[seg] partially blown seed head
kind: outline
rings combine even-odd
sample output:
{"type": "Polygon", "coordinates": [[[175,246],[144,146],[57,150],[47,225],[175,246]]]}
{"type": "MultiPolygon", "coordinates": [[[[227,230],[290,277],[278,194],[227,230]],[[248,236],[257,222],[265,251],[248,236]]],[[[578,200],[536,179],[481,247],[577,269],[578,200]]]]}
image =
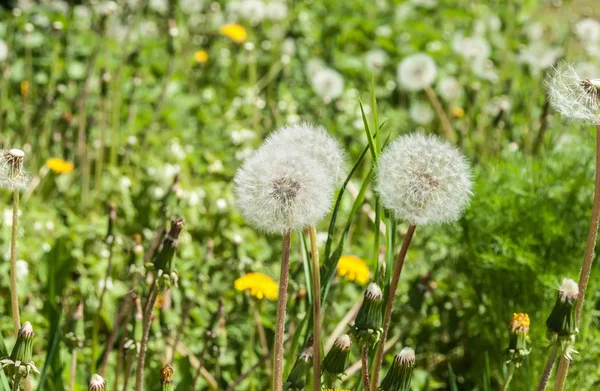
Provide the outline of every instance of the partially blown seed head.
{"type": "Polygon", "coordinates": [[[561,63],[556,68],[546,84],[548,89],[550,101],[553,107],[562,115],[568,118],[583,121],[591,124],[600,125],[600,75],[579,75],[571,65],[566,63],[561,63]]]}
{"type": "Polygon", "coordinates": [[[378,175],[376,189],[384,206],[395,213],[397,217],[413,224],[422,225],[435,223],[450,222],[457,220],[468,203],[472,192],[472,186],[470,166],[465,156],[451,144],[435,136],[427,136],[420,134],[410,134],[399,138],[390,144],[381,154],[377,170],[378,175]]]}
{"type": "Polygon", "coordinates": [[[579,293],[579,288],[578,283],[571,279],[564,278],[561,285],[559,289],[559,294],[562,300],[564,301],[568,299],[573,299],[578,297],[579,293]]]}
{"type": "Polygon", "coordinates": [[[6,188],[12,191],[25,189],[29,182],[29,178],[23,169],[24,157],[25,155],[23,151],[18,149],[11,149],[9,150],[0,150],[0,187],[6,188]]]}

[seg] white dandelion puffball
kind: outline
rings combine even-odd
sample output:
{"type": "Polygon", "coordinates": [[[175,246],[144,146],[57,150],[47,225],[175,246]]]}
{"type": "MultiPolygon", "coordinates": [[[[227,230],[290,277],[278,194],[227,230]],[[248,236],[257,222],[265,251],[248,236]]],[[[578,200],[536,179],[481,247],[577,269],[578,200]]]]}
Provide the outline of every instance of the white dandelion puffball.
{"type": "Polygon", "coordinates": [[[456,78],[452,77],[443,77],[437,84],[437,89],[439,94],[441,98],[448,102],[452,102],[459,98],[462,93],[462,89],[460,83],[456,78]]]}
{"type": "Polygon", "coordinates": [[[561,63],[556,68],[547,82],[547,86],[549,94],[550,102],[559,113],[568,118],[579,120],[592,124],[600,125],[600,75],[579,75],[572,66],[566,63],[561,63]]]}
{"type": "Polygon", "coordinates": [[[399,65],[397,71],[398,80],[401,87],[409,91],[418,91],[430,86],[434,82],[437,75],[437,67],[433,59],[428,55],[424,53],[418,53],[406,57],[399,65]]]}
{"type": "Polygon", "coordinates": [[[472,194],[472,184],[470,166],[465,156],[454,146],[436,136],[416,133],[402,136],[390,144],[380,155],[377,170],[377,183],[376,188],[383,206],[394,212],[397,217],[413,224],[422,225],[449,222],[459,219],[472,194]]]}
{"type": "Polygon", "coordinates": [[[416,102],[410,105],[409,113],[411,118],[416,124],[421,125],[425,125],[431,123],[434,117],[434,113],[430,105],[426,104],[422,102],[416,102]]]}
{"type": "Polygon", "coordinates": [[[385,51],[379,49],[371,50],[365,54],[365,61],[367,68],[373,72],[378,72],[382,70],[385,64],[387,59],[387,55],[385,51]]]}
{"type": "Polygon", "coordinates": [[[586,18],[579,21],[574,25],[573,30],[579,39],[586,42],[596,42],[600,41],[600,21],[590,18],[586,18]]]}
{"type": "Polygon", "coordinates": [[[331,136],[323,126],[303,122],[283,127],[269,134],[265,141],[264,145],[275,150],[279,149],[283,150],[292,148],[298,153],[309,155],[318,161],[321,166],[325,169],[335,185],[340,184],[345,178],[347,173],[345,161],[345,152],[341,145],[335,138],[331,136]]]}
{"type": "Polygon", "coordinates": [[[562,301],[569,299],[573,299],[578,297],[579,293],[579,288],[578,284],[573,279],[563,278],[561,286],[559,288],[559,293],[562,301]]]}
{"type": "Polygon", "coordinates": [[[334,188],[331,177],[320,161],[302,151],[296,152],[292,145],[285,148],[274,148],[264,145],[247,159],[237,173],[234,179],[237,204],[246,220],[257,229],[272,233],[300,230],[316,223],[326,216],[330,209],[334,188]]]}
{"type": "Polygon", "coordinates": [[[562,48],[547,46],[544,42],[538,41],[530,44],[519,53],[519,61],[529,66],[533,74],[538,74],[542,71],[553,66],[563,53],[562,48]]]}
{"type": "Polygon", "coordinates": [[[283,20],[287,17],[288,11],[287,5],[281,1],[272,1],[267,3],[265,12],[268,19],[275,21],[279,21],[283,20]]]}
{"type": "Polygon", "coordinates": [[[23,190],[28,186],[30,178],[23,168],[25,154],[22,150],[16,149],[12,149],[8,150],[0,150],[0,187],[8,189],[12,191],[23,190]]]}
{"type": "Polygon", "coordinates": [[[312,77],[312,84],[314,91],[327,102],[328,102],[341,96],[344,90],[344,80],[341,74],[333,69],[329,68],[325,68],[317,71],[312,77]]]}
{"type": "Polygon", "coordinates": [[[489,58],[491,51],[491,47],[488,41],[483,37],[479,36],[467,37],[457,34],[453,39],[452,44],[453,50],[467,60],[472,61],[480,60],[489,58]]]}
{"type": "Polygon", "coordinates": [[[8,55],[8,47],[6,43],[2,40],[0,38],[0,62],[4,61],[7,59],[8,55]]]}

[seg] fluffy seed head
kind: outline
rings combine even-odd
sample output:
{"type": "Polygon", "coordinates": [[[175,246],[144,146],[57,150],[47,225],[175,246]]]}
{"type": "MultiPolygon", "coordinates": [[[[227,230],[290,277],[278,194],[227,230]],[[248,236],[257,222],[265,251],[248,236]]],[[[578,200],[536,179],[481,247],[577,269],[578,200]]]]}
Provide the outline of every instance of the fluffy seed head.
{"type": "Polygon", "coordinates": [[[345,151],[337,140],[331,136],[323,126],[303,122],[302,123],[285,126],[271,133],[266,140],[264,145],[275,150],[279,149],[283,150],[288,149],[292,146],[298,152],[312,156],[329,172],[335,184],[340,184],[346,176],[345,151]]]}
{"type": "Polygon", "coordinates": [[[397,73],[398,81],[403,88],[409,91],[416,91],[421,90],[432,85],[436,78],[437,74],[437,68],[433,59],[428,55],[424,53],[417,53],[407,57],[398,65],[397,73]]]}
{"type": "Polygon", "coordinates": [[[341,96],[344,90],[344,79],[340,73],[333,69],[327,68],[323,68],[312,75],[312,84],[315,92],[327,102],[328,102],[341,96]]]}
{"type": "Polygon", "coordinates": [[[415,350],[409,347],[405,347],[395,356],[394,361],[399,364],[401,365],[408,366],[408,365],[413,366],[415,362],[415,350]]]}
{"type": "Polygon", "coordinates": [[[9,150],[0,150],[0,187],[8,189],[12,191],[25,189],[29,182],[29,178],[23,169],[24,157],[25,155],[23,151],[18,149],[11,149],[9,150]]]}
{"type": "Polygon", "coordinates": [[[578,297],[579,293],[579,288],[577,282],[571,279],[564,278],[561,285],[559,289],[559,293],[562,301],[569,299],[573,299],[578,297]]]}
{"type": "Polygon", "coordinates": [[[403,136],[394,141],[384,150],[379,159],[377,183],[376,189],[384,206],[395,213],[397,217],[413,224],[422,225],[456,221],[467,205],[472,194],[472,186],[470,166],[465,156],[452,145],[436,136],[427,136],[417,133],[403,136]]]}
{"type": "Polygon", "coordinates": [[[247,159],[237,173],[234,179],[238,206],[246,220],[258,229],[268,232],[282,232],[299,230],[316,223],[322,219],[329,211],[334,188],[332,179],[329,172],[319,160],[298,150],[292,145],[282,148],[274,148],[264,145],[247,159]]]}
{"type": "Polygon", "coordinates": [[[547,84],[551,104],[560,114],[568,118],[579,120],[592,124],[600,125],[600,79],[600,75],[579,75],[573,67],[566,63],[561,63],[555,69],[547,84]]]}
{"type": "Polygon", "coordinates": [[[102,391],[106,389],[106,383],[104,379],[99,375],[98,374],[94,374],[91,378],[88,386],[88,390],[91,391],[102,391]]]}

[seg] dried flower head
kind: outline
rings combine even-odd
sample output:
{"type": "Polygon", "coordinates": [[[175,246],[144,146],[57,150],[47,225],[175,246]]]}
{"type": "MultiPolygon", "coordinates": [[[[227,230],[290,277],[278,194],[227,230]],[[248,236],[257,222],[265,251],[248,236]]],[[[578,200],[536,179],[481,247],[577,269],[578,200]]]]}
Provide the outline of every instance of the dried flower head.
{"type": "Polygon", "coordinates": [[[571,65],[563,62],[556,67],[552,75],[547,82],[550,101],[553,107],[562,115],[568,118],[579,120],[592,124],[600,125],[600,75],[579,75],[571,65]]]}
{"type": "Polygon", "coordinates": [[[172,367],[168,365],[166,365],[161,369],[160,373],[161,383],[163,384],[168,383],[172,383],[173,381],[173,376],[174,372],[172,367]]]}
{"type": "Polygon", "coordinates": [[[326,170],[328,170],[335,184],[341,183],[346,177],[345,151],[341,145],[335,138],[331,136],[323,126],[305,122],[282,127],[268,135],[264,145],[273,149],[288,149],[293,146],[293,149],[297,152],[309,155],[318,160],[326,170]]]}
{"type": "Polygon", "coordinates": [[[24,157],[25,155],[23,151],[18,149],[11,149],[9,150],[0,150],[0,187],[6,188],[12,191],[25,189],[29,182],[29,178],[23,169],[24,157]]]}
{"type": "Polygon", "coordinates": [[[19,330],[15,344],[11,352],[10,357],[0,360],[1,365],[0,370],[4,370],[9,377],[27,378],[31,370],[38,374],[40,373],[32,360],[33,354],[33,342],[35,335],[30,322],[25,322],[19,330]]]}
{"type": "Polygon", "coordinates": [[[318,222],[329,212],[334,189],[332,177],[321,161],[299,150],[293,145],[288,145],[284,148],[274,148],[264,145],[246,160],[238,171],[234,179],[236,185],[235,190],[238,205],[246,219],[255,227],[266,232],[282,232],[300,230],[318,222]]]}
{"type": "Polygon", "coordinates": [[[260,300],[266,297],[270,300],[276,300],[278,296],[278,285],[273,279],[266,275],[259,273],[249,273],[235,280],[234,285],[235,289],[239,291],[249,291],[251,295],[260,300]]]}
{"type": "Polygon", "coordinates": [[[324,373],[331,377],[335,377],[344,373],[346,369],[352,344],[350,337],[346,334],[345,334],[336,339],[334,344],[325,357],[323,361],[323,369],[324,373]]]}
{"type": "MultiPolygon", "coordinates": [[[[554,306],[549,316],[546,321],[547,329],[547,335],[551,340],[555,337],[559,339],[561,343],[565,343],[570,346],[573,344],[575,336],[578,332],[576,314],[576,306],[579,293],[579,289],[577,283],[573,280],[564,278],[558,292],[557,298],[554,306]]],[[[569,353],[564,353],[570,355],[571,350],[569,353]]]]}
{"type": "Polygon", "coordinates": [[[88,386],[88,390],[91,391],[102,391],[106,389],[106,382],[100,375],[96,374],[93,374],[91,378],[88,386]]]}
{"type": "Polygon", "coordinates": [[[424,53],[416,53],[405,58],[399,65],[397,71],[397,75],[400,86],[409,91],[417,91],[422,90],[432,85],[436,78],[437,74],[437,68],[433,59],[428,55],[424,53]]]}
{"type": "Polygon", "coordinates": [[[413,369],[415,365],[415,350],[409,347],[401,349],[401,352],[396,355],[392,364],[388,372],[383,380],[379,389],[385,391],[410,391],[410,387],[413,369]]]}
{"type": "Polygon", "coordinates": [[[349,255],[345,255],[339,258],[337,267],[337,271],[338,275],[345,277],[346,280],[351,281],[356,281],[361,284],[365,284],[369,282],[370,276],[370,272],[368,267],[365,261],[355,256],[349,255]]]}
{"type": "Polygon", "coordinates": [[[410,223],[420,225],[456,221],[470,200],[472,185],[470,167],[466,157],[457,149],[449,143],[435,136],[426,136],[418,133],[403,136],[394,141],[384,150],[379,159],[377,184],[376,188],[384,207],[394,212],[396,216],[410,223]]]}
{"type": "Polygon", "coordinates": [[[567,278],[563,278],[562,283],[559,289],[559,296],[562,301],[571,300],[576,299],[579,294],[579,287],[576,281],[567,278]]]}

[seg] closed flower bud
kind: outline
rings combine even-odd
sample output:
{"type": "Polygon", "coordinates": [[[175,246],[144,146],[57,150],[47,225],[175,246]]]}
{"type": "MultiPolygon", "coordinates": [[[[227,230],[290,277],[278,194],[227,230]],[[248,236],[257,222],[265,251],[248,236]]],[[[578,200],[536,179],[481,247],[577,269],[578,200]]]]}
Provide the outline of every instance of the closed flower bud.
{"type": "Polygon", "coordinates": [[[324,358],[323,365],[323,371],[328,374],[333,375],[338,375],[343,374],[347,367],[350,352],[352,344],[350,337],[346,334],[345,334],[336,340],[333,346],[324,358]]]}
{"type": "Polygon", "coordinates": [[[510,335],[509,340],[509,346],[507,350],[508,360],[507,358],[507,363],[513,363],[516,367],[520,367],[524,359],[532,350],[528,347],[529,339],[528,335],[530,322],[529,316],[525,313],[514,313],[509,328],[510,335]]]}
{"type": "Polygon", "coordinates": [[[172,221],[170,230],[164,238],[160,249],[154,259],[153,266],[154,264],[154,269],[158,271],[159,282],[164,281],[165,285],[170,285],[171,275],[176,249],[177,249],[179,236],[184,226],[184,218],[178,218],[172,221]]]}
{"type": "Polygon", "coordinates": [[[409,347],[405,347],[401,352],[396,355],[392,364],[387,374],[383,380],[379,389],[383,391],[410,391],[410,387],[412,374],[415,363],[415,353],[413,349],[409,347]]]}
{"type": "Polygon", "coordinates": [[[361,345],[365,343],[372,345],[376,344],[379,340],[382,332],[383,316],[383,294],[379,286],[375,283],[370,283],[367,288],[364,295],[364,299],[353,326],[352,330],[355,337],[361,345]]]}
{"type": "Polygon", "coordinates": [[[161,380],[162,388],[163,391],[173,391],[173,374],[174,372],[172,367],[168,365],[166,365],[161,369],[160,376],[161,380]]]}
{"type": "Polygon", "coordinates": [[[286,381],[283,385],[283,391],[304,391],[305,389],[307,375],[312,367],[313,351],[312,346],[305,349],[300,355],[296,361],[286,381]]]}
{"type": "Polygon", "coordinates": [[[568,337],[578,333],[575,309],[579,293],[579,289],[577,283],[570,279],[565,278],[562,282],[554,307],[546,322],[548,329],[550,335],[555,334],[560,338],[568,337]]]}
{"type": "Polygon", "coordinates": [[[32,360],[33,350],[33,342],[35,335],[29,322],[25,322],[19,331],[17,339],[9,358],[0,360],[2,367],[9,376],[9,377],[26,378],[31,370],[39,374],[39,372],[32,360]]]}
{"type": "Polygon", "coordinates": [[[92,375],[92,376],[88,385],[88,391],[102,391],[106,390],[106,382],[100,375],[96,374],[92,375]]]}

